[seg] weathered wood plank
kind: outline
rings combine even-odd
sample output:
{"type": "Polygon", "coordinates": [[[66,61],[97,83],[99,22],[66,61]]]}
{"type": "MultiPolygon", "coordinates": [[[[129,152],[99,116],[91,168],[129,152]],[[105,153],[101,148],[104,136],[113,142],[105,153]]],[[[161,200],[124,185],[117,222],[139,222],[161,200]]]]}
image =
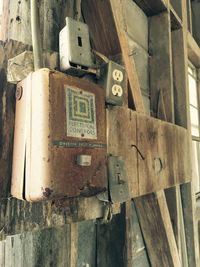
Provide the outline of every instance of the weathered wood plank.
{"type": "Polygon", "coordinates": [[[188,266],[198,266],[199,260],[199,256],[198,258],[199,253],[198,232],[198,224],[195,217],[195,209],[196,203],[194,191],[192,187],[193,186],[190,182],[185,184],[181,185],[181,195],[183,211],[184,220],[185,228],[186,243],[188,256],[188,266]]]}
{"type": "Polygon", "coordinates": [[[112,266],[121,267],[126,266],[126,261],[125,257],[127,248],[125,244],[126,237],[125,234],[126,225],[125,222],[125,215],[123,211],[121,214],[114,216],[111,222],[107,224],[104,224],[98,223],[97,228],[97,266],[100,267],[114,267],[112,266]]]}
{"type": "MultiPolygon", "coordinates": [[[[59,31],[64,27],[65,23],[65,17],[67,16],[74,17],[74,0],[40,0],[40,25],[41,37],[43,41],[43,49],[57,51],[59,46],[58,42],[59,38],[59,31]]],[[[2,40],[11,39],[31,45],[32,43],[31,31],[30,16],[30,1],[5,1],[5,10],[8,14],[3,18],[3,25],[5,25],[5,33],[2,40]]]]}
{"type": "Polygon", "coordinates": [[[83,2],[83,14],[86,22],[89,26],[93,42],[93,46],[96,50],[109,57],[122,53],[123,60],[127,73],[130,85],[132,98],[134,99],[135,103],[135,107],[137,111],[142,111],[143,107],[142,96],[140,91],[138,78],[136,74],[134,61],[130,59],[129,55],[130,53],[130,49],[128,43],[128,38],[125,31],[127,27],[124,25],[123,12],[124,7],[120,1],[106,0],[100,1],[88,0],[83,2]],[[102,25],[107,25],[103,28],[102,25]]]}
{"type": "Polygon", "coordinates": [[[199,18],[200,10],[200,5],[199,1],[195,0],[193,1],[191,1],[192,19],[192,29],[193,35],[195,39],[199,46],[200,46],[200,33],[199,29],[200,17],[199,18]]]}
{"type": "Polygon", "coordinates": [[[126,32],[127,32],[127,26],[124,20],[124,14],[125,16],[124,8],[125,8],[123,3],[119,0],[110,0],[112,13],[116,27],[120,45],[122,53],[122,56],[126,70],[129,81],[131,92],[131,93],[134,103],[136,111],[140,112],[144,112],[144,106],[141,92],[138,78],[136,70],[135,63],[130,57],[130,49],[126,32]]]}
{"type": "Polygon", "coordinates": [[[149,259],[147,253],[141,228],[136,211],[135,205],[133,201],[131,201],[131,213],[130,223],[131,225],[129,235],[130,235],[129,239],[131,239],[131,251],[132,253],[131,262],[130,266],[141,267],[150,267],[149,259]]]}
{"type": "Polygon", "coordinates": [[[178,0],[171,0],[170,3],[179,17],[181,20],[182,18],[182,1],[178,0]]]}
{"type": "Polygon", "coordinates": [[[128,184],[129,186],[130,196],[136,196],[139,194],[138,187],[137,154],[137,150],[133,147],[136,143],[136,115],[137,114],[126,108],[113,107],[108,109],[107,115],[109,128],[108,126],[108,152],[113,155],[122,157],[124,161],[128,184]],[[126,130],[126,134],[124,134],[125,132],[126,130]]]}
{"type": "Polygon", "coordinates": [[[116,28],[112,13],[111,12],[111,6],[108,0],[99,1],[91,0],[86,0],[82,2],[82,10],[85,21],[89,26],[92,43],[93,48],[107,57],[114,56],[120,53],[121,50],[116,28]]]}
{"type": "Polygon", "coordinates": [[[176,267],[181,266],[176,244],[171,223],[164,192],[160,191],[154,195],[154,194],[147,195],[141,198],[137,198],[134,200],[136,205],[137,214],[138,214],[142,230],[151,264],[153,266],[161,266],[165,267],[172,266],[176,267]]]}
{"type": "MultiPolygon", "coordinates": [[[[190,125],[189,108],[188,73],[187,68],[188,64],[187,41],[187,4],[185,0],[182,0],[182,7],[183,29],[178,31],[174,31],[172,34],[173,61],[174,77],[174,83],[175,107],[175,119],[176,123],[188,129],[189,133],[190,125]]],[[[197,225],[194,218],[194,212],[195,206],[194,197],[193,182],[181,185],[180,190],[182,201],[183,212],[183,216],[185,228],[185,234],[187,250],[188,262],[188,266],[198,266],[199,264],[197,244],[198,243],[197,230],[197,225]]]]}
{"type": "Polygon", "coordinates": [[[188,104],[188,91],[186,90],[187,86],[187,68],[185,58],[185,56],[187,52],[182,29],[175,31],[172,32],[172,40],[173,62],[174,84],[174,101],[175,123],[186,128],[188,127],[188,111],[189,113],[188,104]]]}
{"type": "Polygon", "coordinates": [[[0,241],[0,267],[5,267],[5,242],[6,244],[5,239],[4,241],[0,241]]]}
{"type": "Polygon", "coordinates": [[[147,1],[143,0],[134,0],[138,5],[147,15],[147,16],[151,16],[159,13],[167,9],[167,6],[168,2],[164,0],[149,0],[147,1]]]}
{"type": "Polygon", "coordinates": [[[187,42],[188,56],[189,60],[198,68],[200,68],[200,48],[193,37],[192,36],[188,31],[187,36],[187,42]]]}
{"type": "Polygon", "coordinates": [[[157,114],[158,103],[158,99],[160,90],[162,90],[163,95],[163,99],[165,110],[168,110],[168,114],[166,114],[166,118],[168,122],[174,122],[173,104],[174,106],[173,91],[172,70],[171,66],[172,62],[171,41],[170,16],[169,12],[164,12],[160,14],[149,18],[149,39],[150,61],[150,80],[151,102],[151,109],[154,115],[157,114]]]}
{"type": "Polygon", "coordinates": [[[5,247],[2,252],[2,263],[1,267],[42,267],[47,266],[60,267],[62,266],[71,267],[84,266],[82,267],[95,266],[96,258],[96,221],[87,221],[79,223],[69,224],[62,227],[53,228],[24,233],[20,235],[10,236],[6,238],[6,241],[1,242],[5,247]],[[5,264],[4,261],[4,256],[5,258],[5,264]]]}

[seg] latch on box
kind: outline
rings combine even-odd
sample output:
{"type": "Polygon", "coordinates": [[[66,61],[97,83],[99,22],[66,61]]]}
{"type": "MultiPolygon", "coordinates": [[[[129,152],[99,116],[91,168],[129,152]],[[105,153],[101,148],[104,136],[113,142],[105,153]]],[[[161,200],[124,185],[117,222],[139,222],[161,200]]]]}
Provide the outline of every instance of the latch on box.
{"type": "Polygon", "coordinates": [[[98,199],[105,202],[118,203],[122,203],[128,200],[129,198],[129,190],[128,186],[127,179],[124,162],[122,158],[117,156],[108,156],[107,163],[108,183],[108,192],[104,192],[98,195],[98,199]]]}
{"type": "Polygon", "coordinates": [[[112,202],[115,203],[121,203],[127,201],[129,198],[129,191],[128,187],[126,174],[125,169],[124,162],[121,157],[115,156],[109,156],[108,159],[108,173],[110,196],[112,202]]]}

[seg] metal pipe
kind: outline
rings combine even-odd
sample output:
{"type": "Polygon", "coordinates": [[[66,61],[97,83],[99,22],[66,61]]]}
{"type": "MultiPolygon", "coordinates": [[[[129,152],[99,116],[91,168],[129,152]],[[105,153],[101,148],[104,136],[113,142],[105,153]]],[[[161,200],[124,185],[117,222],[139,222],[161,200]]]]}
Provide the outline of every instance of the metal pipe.
{"type": "Polygon", "coordinates": [[[39,12],[38,4],[38,0],[31,0],[31,22],[32,40],[33,49],[34,63],[34,68],[35,70],[39,69],[43,67],[43,61],[42,50],[42,46],[40,32],[39,12]]]}

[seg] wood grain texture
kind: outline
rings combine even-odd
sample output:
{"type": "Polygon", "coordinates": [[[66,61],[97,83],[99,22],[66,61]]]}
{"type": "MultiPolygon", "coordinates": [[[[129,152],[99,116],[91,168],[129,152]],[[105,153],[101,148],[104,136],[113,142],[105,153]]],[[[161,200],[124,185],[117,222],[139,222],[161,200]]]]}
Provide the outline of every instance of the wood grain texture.
{"type": "MultiPolygon", "coordinates": [[[[59,32],[65,25],[65,16],[74,17],[74,0],[40,0],[40,32],[43,45],[43,49],[49,50],[58,51],[59,43],[59,32]]],[[[5,16],[5,26],[6,24],[5,32],[5,36],[3,40],[11,39],[31,45],[32,43],[31,31],[30,16],[30,1],[5,1],[6,9],[8,15],[5,16]]]]}
{"type": "Polygon", "coordinates": [[[150,80],[151,102],[151,108],[154,114],[157,114],[158,101],[159,95],[159,91],[162,90],[164,106],[165,106],[165,110],[168,110],[168,114],[166,114],[167,120],[169,123],[174,121],[173,107],[174,103],[173,94],[172,67],[171,37],[170,22],[170,15],[167,11],[160,14],[149,18],[149,38],[150,62],[150,80]]]}
{"type": "Polygon", "coordinates": [[[114,1],[105,0],[101,1],[88,0],[83,2],[83,14],[86,22],[89,26],[91,34],[92,41],[94,49],[109,57],[110,56],[114,56],[120,53],[122,53],[123,60],[127,73],[131,90],[131,96],[134,101],[134,104],[137,111],[141,111],[144,109],[142,99],[138,78],[136,74],[136,70],[134,62],[129,56],[130,50],[128,42],[128,38],[126,34],[126,27],[125,22],[123,16],[123,11],[124,7],[120,0],[114,1]]]}
{"type": "Polygon", "coordinates": [[[175,240],[171,223],[166,201],[163,190],[155,194],[150,194],[143,197],[137,198],[134,200],[136,205],[137,214],[138,214],[143,234],[147,248],[148,254],[150,258],[151,265],[157,267],[161,266],[165,267],[172,266],[176,267],[181,266],[179,258],[175,240]]]}
{"type": "Polygon", "coordinates": [[[182,183],[192,180],[191,179],[190,145],[187,130],[169,123],[146,116],[137,114],[137,146],[142,156],[138,155],[139,195],[157,191],[166,188],[182,183]],[[179,161],[180,156],[183,160],[179,161]],[[185,146],[180,145],[181,143],[185,146]]]}
{"type": "Polygon", "coordinates": [[[152,0],[148,1],[144,0],[135,0],[135,1],[140,8],[148,15],[146,16],[150,16],[155,15],[162,12],[163,11],[167,9],[167,7],[168,1],[163,0],[159,1],[161,0],[152,0]]]}
{"type": "Polygon", "coordinates": [[[181,28],[180,30],[174,31],[172,33],[172,43],[173,61],[173,65],[174,87],[174,99],[175,103],[174,108],[175,119],[175,123],[183,127],[188,128],[189,124],[188,117],[189,119],[189,108],[188,110],[189,102],[189,97],[188,95],[189,93],[187,89],[188,88],[187,83],[187,73],[186,58],[185,56],[187,52],[187,44],[185,43],[183,30],[181,28]]]}
{"type": "Polygon", "coordinates": [[[0,241],[0,266],[3,267],[45,267],[67,267],[88,266],[95,266],[96,258],[96,225],[95,221],[88,221],[72,224],[68,224],[64,226],[60,227],[47,229],[24,233],[20,235],[11,236],[7,237],[5,241],[0,241]]]}
{"type": "Polygon", "coordinates": [[[99,1],[91,0],[86,0],[82,2],[82,10],[85,21],[88,25],[90,30],[90,34],[92,42],[92,45],[94,49],[108,57],[113,56],[119,54],[121,50],[116,28],[115,24],[111,10],[111,6],[108,0],[99,1]]]}
{"type": "Polygon", "coordinates": [[[126,108],[120,107],[110,108],[107,113],[108,123],[109,127],[108,128],[108,152],[113,155],[122,157],[125,163],[125,167],[130,194],[131,197],[139,195],[138,187],[137,154],[137,150],[132,146],[136,144],[136,115],[137,114],[126,108]]]}
{"type": "Polygon", "coordinates": [[[103,224],[99,223],[97,225],[97,265],[95,266],[102,267],[114,267],[112,266],[119,267],[123,267],[127,266],[126,263],[126,256],[127,248],[125,244],[126,236],[126,228],[125,219],[124,208],[121,214],[114,216],[111,222],[107,224],[103,224]]]}
{"type": "Polygon", "coordinates": [[[197,67],[200,68],[200,48],[193,37],[192,36],[188,31],[187,36],[187,47],[189,60],[197,67]]]}
{"type": "Polygon", "coordinates": [[[183,211],[183,215],[185,227],[185,231],[186,243],[188,258],[188,265],[191,266],[195,266],[195,267],[199,265],[199,252],[198,231],[197,226],[198,224],[195,218],[195,214],[196,202],[193,185],[192,183],[186,183],[182,185],[181,184],[180,190],[181,188],[181,195],[183,211]]]}

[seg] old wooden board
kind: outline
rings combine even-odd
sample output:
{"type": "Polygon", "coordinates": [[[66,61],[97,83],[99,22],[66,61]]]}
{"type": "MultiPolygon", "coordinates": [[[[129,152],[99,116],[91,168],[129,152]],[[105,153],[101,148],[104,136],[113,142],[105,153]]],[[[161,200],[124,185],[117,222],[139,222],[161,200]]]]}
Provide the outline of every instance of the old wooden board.
{"type": "Polygon", "coordinates": [[[131,248],[130,246],[131,255],[130,259],[129,264],[128,266],[145,267],[150,267],[150,264],[147,252],[146,245],[144,242],[144,238],[142,234],[142,231],[141,226],[139,222],[135,206],[134,201],[131,201],[130,207],[131,209],[130,215],[131,214],[129,221],[130,227],[129,232],[129,236],[128,238],[132,241],[130,242],[131,248]]]}
{"type": "Polygon", "coordinates": [[[161,191],[156,194],[150,194],[143,197],[137,198],[134,200],[136,205],[137,214],[138,214],[142,230],[151,264],[153,266],[161,266],[165,267],[172,266],[176,267],[181,266],[179,258],[175,240],[167,206],[166,200],[163,191],[161,191]]]}
{"type": "Polygon", "coordinates": [[[200,44],[200,39],[199,24],[200,22],[199,17],[200,9],[200,5],[199,1],[195,0],[191,2],[191,6],[192,20],[192,29],[193,35],[195,39],[198,44],[199,46],[200,44]]]}
{"type": "Polygon", "coordinates": [[[108,149],[109,153],[113,155],[122,157],[125,163],[125,167],[130,194],[130,196],[137,196],[139,193],[138,189],[137,156],[137,151],[134,146],[136,143],[136,113],[126,108],[121,108],[115,107],[117,108],[111,108],[107,111],[108,125],[109,125],[108,130],[108,149]]]}
{"type": "Polygon", "coordinates": [[[198,228],[198,222],[196,221],[195,214],[195,209],[196,205],[195,201],[196,201],[194,193],[193,184],[191,183],[186,183],[182,185],[181,184],[180,190],[181,188],[181,195],[182,203],[185,228],[186,243],[188,258],[188,266],[198,266],[199,264],[199,259],[198,254],[199,256],[199,249],[198,228]]]}
{"type": "MultiPolygon", "coordinates": [[[[178,125],[186,127],[190,133],[189,103],[188,76],[188,72],[187,68],[188,64],[188,57],[191,58],[191,51],[187,49],[189,47],[187,37],[188,32],[187,29],[187,11],[186,2],[182,0],[182,7],[183,29],[176,31],[172,32],[172,46],[173,52],[174,86],[174,99],[176,104],[175,107],[175,120],[178,125]]],[[[195,199],[194,193],[193,184],[192,182],[181,185],[180,190],[182,200],[183,212],[183,216],[185,228],[185,237],[187,249],[188,262],[188,266],[199,266],[199,261],[198,256],[199,254],[197,246],[198,241],[197,232],[197,225],[195,221],[195,199]]],[[[198,57],[195,58],[198,60],[198,57]]]]}
{"type": "Polygon", "coordinates": [[[11,236],[7,237],[5,241],[0,241],[0,254],[1,258],[0,263],[0,267],[36,267],[52,266],[56,267],[65,266],[69,267],[86,266],[95,266],[96,258],[96,225],[94,221],[85,222],[70,224],[60,227],[47,229],[24,233],[20,235],[11,236]]]}
{"type": "Polygon", "coordinates": [[[128,42],[128,38],[126,34],[127,29],[123,19],[124,13],[123,14],[124,6],[119,0],[115,1],[106,0],[100,1],[88,0],[83,2],[83,14],[86,22],[89,26],[91,33],[91,37],[93,41],[93,46],[97,51],[102,53],[109,57],[115,56],[120,53],[122,53],[122,57],[127,73],[131,90],[131,96],[134,101],[134,104],[137,111],[142,111],[144,109],[143,105],[141,92],[139,87],[139,83],[134,62],[129,56],[130,50],[128,42]],[[106,23],[105,30],[102,30],[102,24],[106,23]],[[98,22],[101,21],[101,23],[98,22]]]}
{"type": "Polygon", "coordinates": [[[170,17],[170,15],[167,11],[160,14],[149,18],[149,48],[151,57],[150,58],[150,79],[151,101],[151,108],[154,114],[158,113],[157,112],[158,102],[158,98],[160,90],[162,90],[163,96],[163,100],[165,108],[168,112],[166,115],[166,119],[169,123],[174,121],[173,106],[174,105],[173,94],[172,70],[171,65],[172,61],[171,42],[170,17]]]}
{"type": "Polygon", "coordinates": [[[130,192],[130,196],[134,197],[156,191],[173,186],[177,184],[183,183],[191,180],[190,144],[187,130],[169,123],[144,115],[139,114],[126,108],[115,107],[108,110],[108,120],[109,124],[108,133],[108,146],[109,152],[113,155],[121,156],[125,163],[130,192]],[[180,156],[183,160],[179,160],[180,156]],[[126,129],[126,135],[124,132],[126,129]]]}
{"type": "Polygon", "coordinates": [[[183,29],[178,29],[180,30],[174,31],[172,33],[172,41],[173,63],[174,85],[174,100],[176,104],[174,105],[175,123],[186,128],[188,128],[189,123],[188,118],[188,112],[189,112],[188,108],[187,108],[189,104],[188,100],[189,98],[188,94],[189,94],[188,90],[186,90],[187,86],[187,71],[185,54],[187,51],[187,45],[184,40],[183,29]]]}
{"type": "Polygon", "coordinates": [[[101,224],[101,222],[100,221],[97,225],[97,266],[100,267],[111,267],[115,266],[117,267],[126,266],[126,256],[125,258],[126,252],[126,247],[125,243],[126,239],[126,228],[125,219],[124,208],[121,214],[114,216],[111,222],[107,224],[101,224]]]}
{"type": "Polygon", "coordinates": [[[82,6],[83,16],[86,22],[89,26],[92,43],[94,49],[108,57],[113,56],[119,54],[121,50],[116,28],[111,10],[111,6],[108,0],[99,1],[91,0],[86,0],[82,2],[82,6]]]}
{"type": "Polygon", "coordinates": [[[191,33],[188,32],[187,35],[187,42],[188,56],[189,60],[198,68],[200,67],[200,49],[198,45],[192,36],[191,33]]]}
{"type": "Polygon", "coordinates": [[[187,35],[187,43],[188,57],[191,62],[197,67],[200,68],[200,48],[191,34],[191,33],[188,32],[187,35]]]}
{"type": "Polygon", "coordinates": [[[183,128],[158,120],[154,120],[150,117],[137,114],[137,146],[142,155],[142,157],[138,155],[139,194],[142,195],[146,193],[160,190],[178,184],[186,182],[191,180],[191,176],[190,145],[187,130],[183,128]],[[182,161],[179,160],[181,154],[182,161]],[[184,150],[182,145],[179,144],[184,144],[184,150]]]}
{"type": "Polygon", "coordinates": [[[140,8],[148,15],[146,16],[151,16],[162,12],[163,11],[167,9],[167,1],[163,0],[159,1],[161,0],[152,0],[148,1],[144,0],[135,0],[135,1],[140,8]]]}
{"type": "MultiPolygon", "coordinates": [[[[59,42],[58,44],[59,36],[59,32],[65,25],[65,20],[66,16],[74,17],[75,13],[74,6],[74,0],[57,0],[59,1],[51,0],[40,0],[40,26],[41,36],[43,43],[43,49],[57,51],[59,50],[59,42]]],[[[5,28],[3,36],[3,40],[11,39],[31,45],[32,43],[31,29],[30,10],[30,1],[18,1],[14,2],[10,1],[6,1],[4,4],[4,14],[6,14],[2,21],[5,28]]]]}
{"type": "Polygon", "coordinates": [[[7,43],[0,42],[0,81],[1,79],[0,88],[0,170],[1,168],[0,177],[0,186],[1,190],[0,192],[0,196],[4,197],[8,197],[8,191],[10,188],[11,166],[12,160],[11,162],[12,157],[13,141],[13,133],[15,105],[15,87],[11,84],[7,83],[6,74],[7,60],[15,55],[20,53],[27,49],[27,51],[31,47],[20,43],[11,41],[7,43]]]}

